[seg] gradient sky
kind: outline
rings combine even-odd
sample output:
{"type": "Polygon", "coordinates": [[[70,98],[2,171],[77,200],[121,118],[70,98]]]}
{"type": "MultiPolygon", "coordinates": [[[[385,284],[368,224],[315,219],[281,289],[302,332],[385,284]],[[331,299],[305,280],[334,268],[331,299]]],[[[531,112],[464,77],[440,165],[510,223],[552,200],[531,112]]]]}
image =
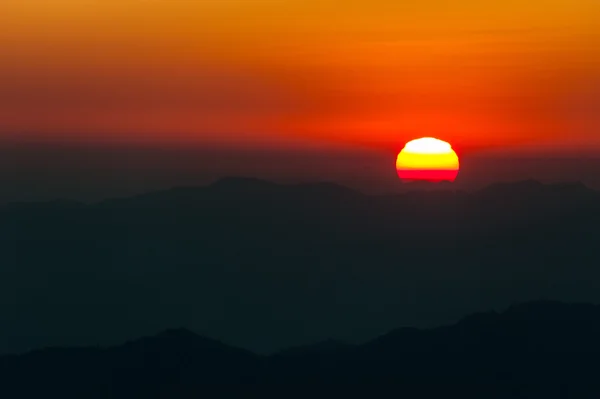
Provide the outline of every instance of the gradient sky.
{"type": "Polygon", "coordinates": [[[400,149],[407,140],[422,136],[435,136],[451,142],[458,151],[483,148],[509,148],[538,144],[550,148],[600,148],[600,2],[596,0],[508,0],[492,2],[477,0],[368,0],[1,0],[0,9],[0,138],[10,140],[122,143],[206,143],[239,146],[311,146],[330,145],[400,149]]]}

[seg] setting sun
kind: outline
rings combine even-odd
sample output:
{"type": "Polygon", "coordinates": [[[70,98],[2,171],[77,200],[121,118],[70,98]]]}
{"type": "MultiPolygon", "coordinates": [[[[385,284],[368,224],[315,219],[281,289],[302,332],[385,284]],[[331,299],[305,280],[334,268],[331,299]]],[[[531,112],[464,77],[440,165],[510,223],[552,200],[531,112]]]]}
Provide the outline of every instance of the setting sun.
{"type": "Polygon", "coordinates": [[[449,143],[430,137],[418,139],[408,142],[398,156],[396,164],[398,175],[403,181],[430,181],[434,182],[447,181],[454,181],[458,175],[459,169],[459,160],[457,155],[449,143]]]}

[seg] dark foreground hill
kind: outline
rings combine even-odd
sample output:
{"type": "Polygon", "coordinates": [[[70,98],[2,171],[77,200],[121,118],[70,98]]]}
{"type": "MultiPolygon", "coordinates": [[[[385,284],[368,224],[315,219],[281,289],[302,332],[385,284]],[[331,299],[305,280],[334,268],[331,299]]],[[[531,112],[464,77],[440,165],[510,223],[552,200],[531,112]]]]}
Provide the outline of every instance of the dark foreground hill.
{"type": "Polygon", "coordinates": [[[14,204],[0,208],[0,353],[17,352],[50,346],[111,345],[178,325],[260,353],[332,339],[353,343],[363,342],[401,325],[425,327],[447,324],[466,314],[483,310],[504,308],[512,303],[543,299],[600,303],[600,232],[600,194],[580,184],[546,185],[533,181],[499,184],[471,193],[448,190],[414,191],[399,195],[370,196],[333,184],[280,185],[253,179],[229,178],[206,187],[179,188],[93,204],[81,204],[65,201],[14,204]]]}
{"type": "Polygon", "coordinates": [[[285,351],[269,356],[261,356],[198,336],[187,330],[170,330],[158,335],[107,348],[51,349],[26,354],[0,357],[0,396],[10,398],[165,398],[260,397],[265,398],[298,397],[328,398],[332,397],[415,398],[461,397],[472,398],[596,398],[600,393],[600,362],[600,307],[582,304],[566,304],[555,302],[535,302],[513,306],[501,313],[491,312],[470,316],[453,325],[428,330],[399,329],[360,346],[331,342],[285,351]]]}

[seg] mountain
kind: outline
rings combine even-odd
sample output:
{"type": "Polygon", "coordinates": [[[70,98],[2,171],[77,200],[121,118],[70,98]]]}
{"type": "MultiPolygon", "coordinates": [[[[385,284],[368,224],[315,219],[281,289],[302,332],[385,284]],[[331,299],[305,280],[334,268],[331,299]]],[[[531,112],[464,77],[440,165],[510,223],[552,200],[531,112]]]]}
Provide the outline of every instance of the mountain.
{"type": "Polygon", "coordinates": [[[451,190],[412,191],[398,195],[369,196],[332,183],[284,185],[254,179],[227,178],[204,187],[182,187],[83,205],[66,201],[0,206],[0,353],[12,353],[52,346],[111,345],[175,326],[181,326],[263,354],[332,338],[353,345],[370,339],[403,324],[421,328],[448,323],[462,315],[539,299],[600,303],[599,251],[600,193],[578,184],[544,184],[532,181],[496,184],[474,193],[451,190]]]}
{"type": "Polygon", "coordinates": [[[0,358],[0,393],[3,397],[20,398],[30,398],[46,395],[59,397],[122,398],[180,397],[183,393],[192,393],[195,386],[237,384],[256,380],[259,362],[258,356],[244,350],[231,347],[214,340],[204,338],[184,329],[166,331],[155,336],[130,341],[122,345],[106,348],[58,348],[36,351],[20,356],[6,356],[0,358]]]}
{"type": "Polygon", "coordinates": [[[293,397],[329,397],[333,394],[355,397],[368,394],[376,398],[400,394],[408,398],[437,398],[442,394],[451,396],[504,398],[509,397],[532,398],[596,397],[600,392],[597,375],[600,370],[596,360],[600,352],[600,306],[541,301],[514,305],[505,311],[474,314],[454,324],[426,330],[402,328],[360,345],[347,345],[333,341],[291,350],[268,356],[261,356],[201,337],[187,330],[169,330],[157,335],[106,348],[53,349],[0,357],[0,393],[10,398],[31,398],[43,395],[54,397],[142,398],[237,397],[278,397],[282,394],[293,397]]]}

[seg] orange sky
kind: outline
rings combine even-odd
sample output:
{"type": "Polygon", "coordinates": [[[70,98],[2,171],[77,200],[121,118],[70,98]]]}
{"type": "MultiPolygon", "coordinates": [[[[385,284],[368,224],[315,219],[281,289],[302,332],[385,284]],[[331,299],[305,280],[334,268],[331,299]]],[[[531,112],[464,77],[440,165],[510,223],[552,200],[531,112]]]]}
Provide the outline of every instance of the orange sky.
{"type": "Polygon", "coordinates": [[[412,1],[375,0],[1,0],[0,5],[0,137],[7,139],[125,142],[188,142],[232,144],[310,145],[331,144],[400,149],[405,141],[419,136],[434,136],[452,142],[457,151],[469,148],[526,146],[537,141],[548,147],[600,147],[600,0],[412,1]]]}

